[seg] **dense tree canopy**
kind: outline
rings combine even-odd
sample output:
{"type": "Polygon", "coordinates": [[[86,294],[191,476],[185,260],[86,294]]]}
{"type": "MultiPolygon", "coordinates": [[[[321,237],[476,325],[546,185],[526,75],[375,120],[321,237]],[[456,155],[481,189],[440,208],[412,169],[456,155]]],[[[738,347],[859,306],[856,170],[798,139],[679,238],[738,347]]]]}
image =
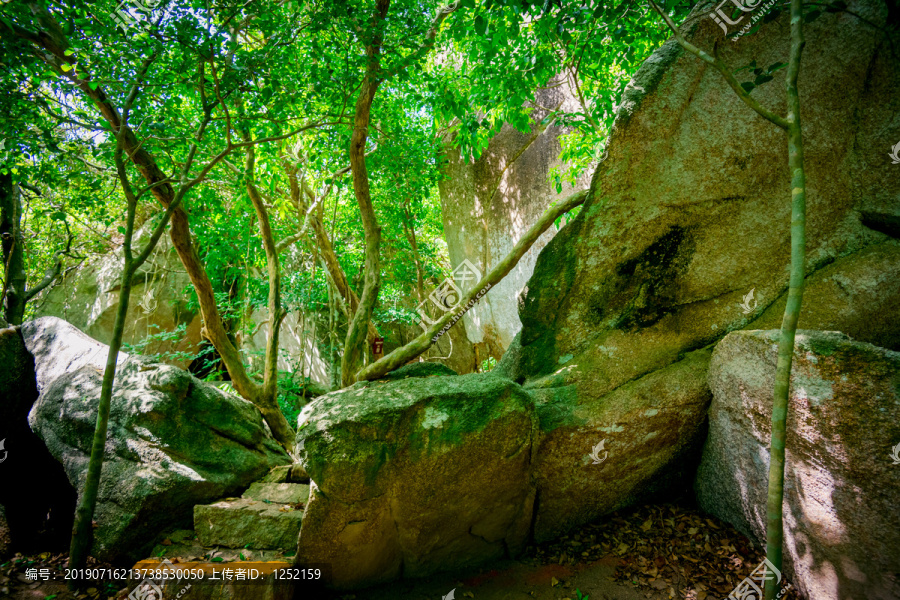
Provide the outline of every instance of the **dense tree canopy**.
{"type": "MultiPolygon", "coordinates": [[[[601,157],[623,87],[644,58],[669,35],[651,7],[624,1],[574,1],[466,0],[445,5],[430,1],[248,2],[18,2],[2,5],[2,170],[19,200],[25,276],[30,289],[55,272],[75,268],[85,259],[120,247],[126,232],[126,183],[136,196],[135,230],[148,233],[175,199],[184,204],[172,212],[172,236],[194,284],[187,292],[203,313],[207,335],[224,361],[217,364],[245,397],[255,377],[227,347],[252,327],[248,314],[272,301],[273,280],[266,265],[277,257],[279,304],[286,310],[331,314],[334,355],[361,353],[362,344],[393,323],[415,323],[414,299],[449,269],[436,182],[442,177],[442,142],[450,139],[468,156],[477,157],[505,123],[532,135],[551,122],[566,126],[562,158],[570,167],[551,174],[559,190],[601,157]],[[563,82],[576,91],[579,108],[574,113],[535,104],[535,90],[563,82]],[[360,98],[367,84],[372,89],[357,165],[352,164],[354,132],[361,132],[360,98]],[[355,316],[365,335],[345,336],[355,316]],[[116,146],[123,130],[123,160],[117,172],[116,146]],[[549,116],[536,124],[529,115],[538,108],[549,116]],[[274,253],[267,258],[264,219],[274,253]],[[372,209],[359,196],[363,179],[372,209]]],[[[676,19],[687,12],[687,3],[669,3],[668,10],[676,19]]],[[[361,357],[345,367],[345,384],[362,364],[361,357]]],[[[38,294],[25,309],[30,316],[41,301],[38,294]]]]}

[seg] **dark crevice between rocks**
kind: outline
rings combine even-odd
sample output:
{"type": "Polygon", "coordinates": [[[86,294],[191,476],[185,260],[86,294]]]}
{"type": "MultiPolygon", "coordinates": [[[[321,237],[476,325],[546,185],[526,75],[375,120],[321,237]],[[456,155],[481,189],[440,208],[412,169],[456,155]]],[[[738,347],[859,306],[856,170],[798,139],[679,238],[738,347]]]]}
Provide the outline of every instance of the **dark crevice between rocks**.
{"type": "MultiPolygon", "coordinates": [[[[541,491],[538,485],[535,490],[535,496],[532,505],[532,512],[529,525],[527,539],[527,544],[534,544],[536,543],[534,535],[536,528],[537,518],[539,513],[539,509],[541,497],[541,491]]],[[[534,468],[533,462],[530,467],[533,472],[534,468]]],[[[534,460],[533,456],[532,460],[534,460]]]]}
{"type": "Polygon", "coordinates": [[[860,220],[861,224],[870,229],[887,235],[895,239],[900,239],[900,215],[895,214],[871,211],[862,211],[860,214],[860,220]]]}
{"type": "Polygon", "coordinates": [[[53,458],[43,442],[31,429],[28,423],[28,414],[38,397],[34,358],[27,350],[18,327],[0,330],[0,364],[4,365],[0,378],[0,440],[5,439],[6,459],[0,467],[3,483],[0,487],[0,504],[4,507],[10,531],[11,551],[29,554],[46,551],[59,552],[68,549],[73,524],[77,495],[61,464],[53,458]]]}

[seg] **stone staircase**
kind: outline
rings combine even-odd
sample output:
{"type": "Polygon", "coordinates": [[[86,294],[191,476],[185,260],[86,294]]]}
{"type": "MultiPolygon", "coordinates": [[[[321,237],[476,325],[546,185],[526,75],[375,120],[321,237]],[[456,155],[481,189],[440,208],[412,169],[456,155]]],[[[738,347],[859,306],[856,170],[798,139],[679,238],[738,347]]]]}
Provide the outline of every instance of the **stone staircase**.
{"type": "Polygon", "coordinates": [[[305,478],[301,475],[294,476],[295,465],[275,468],[260,481],[252,484],[241,498],[230,498],[208,505],[197,505],[194,509],[194,528],[199,542],[204,546],[223,546],[229,548],[243,548],[255,550],[277,550],[290,551],[296,549],[303,513],[310,494],[310,485],[297,481],[305,478]]]}
{"type": "Polygon", "coordinates": [[[208,505],[194,506],[194,531],[184,530],[173,532],[163,544],[157,545],[153,552],[153,556],[204,557],[220,556],[225,562],[251,560],[280,560],[293,554],[296,550],[301,523],[310,492],[309,479],[300,465],[287,465],[272,469],[268,474],[245,491],[240,498],[227,498],[208,505]]]}

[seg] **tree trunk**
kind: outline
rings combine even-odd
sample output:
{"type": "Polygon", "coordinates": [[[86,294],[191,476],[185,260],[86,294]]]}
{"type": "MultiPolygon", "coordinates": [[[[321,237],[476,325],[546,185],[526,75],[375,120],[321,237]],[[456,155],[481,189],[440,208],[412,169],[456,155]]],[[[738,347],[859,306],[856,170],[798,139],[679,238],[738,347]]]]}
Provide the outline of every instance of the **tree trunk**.
{"type": "MultiPolygon", "coordinates": [[[[137,200],[128,182],[122,155],[122,140],[125,136],[120,134],[116,155],[117,170],[128,204],[123,249],[123,269],[121,278],[119,299],[112,337],[109,347],[98,406],[98,412],[87,475],[76,512],[68,562],[68,568],[84,568],[90,550],[93,534],[93,517],[95,510],[105,449],[113,387],[130,299],[133,275],[147,259],[156,246],[172,215],[172,209],[167,210],[162,220],[155,228],[146,246],[136,258],[132,252],[132,243],[137,200]]],[[[180,205],[180,196],[174,202],[173,209],[180,205]]]]}
{"type": "MultiPolygon", "coordinates": [[[[187,212],[179,204],[172,213],[170,237],[196,292],[204,325],[203,332],[216,349],[230,375],[233,387],[241,396],[255,404],[260,410],[277,440],[289,450],[293,447],[293,434],[287,436],[280,425],[284,418],[273,413],[269,406],[259,406],[258,385],[250,378],[243,363],[243,358],[230,339],[216,302],[214,289],[192,241],[187,212]]],[[[125,151],[148,185],[158,184],[167,179],[154,159],[138,141],[130,128],[123,132],[125,151]]],[[[118,131],[121,125],[119,114],[109,102],[101,88],[92,90],[85,79],[81,90],[94,100],[114,131],[118,131]]],[[[152,193],[164,208],[168,209],[175,199],[175,191],[167,182],[152,188],[152,193]]]]}
{"type": "Polygon", "coordinates": [[[21,218],[21,202],[19,186],[13,182],[12,174],[0,175],[0,239],[2,239],[2,248],[4,271],[4,316],[10,325],[22,325],[27,301],[24,238],[20,228],[21,218]]]}
{"type": "MultiPolygon", "coordinates": [[[[779,571],[783,571],[783,512],[786,424],[790,386],[790,378],[796,331],[800,313],[805,280],[805,252],[806,188],[799,92],[797,86],[802,51],[805,43],[802,27],[803,20],[801,0],[791,0],[791,53],[787,76],[789,169],[791,173],[792,205],[791,236],[791,263],[789,291],[784,313],[778,349],[772,416],[767,507],[767,558],[779,571]]],[[[774,600],[778,592],[775,578],[766,581],[765,600],[774,600]]]]}
{"type": "Polygon", "coordinates": [[[99,401],[98,412],[85,486],[82,492],[76,512],[68,562],[69,568],[80,568],[84,566],[90,551],[93,535],[93,517],[95,510],[105,449],[112,393],[119,352],[121,348],[125,323],[129,305],[132,282],[132,269],[127,258],[121,279],[119,299],[112,337],[109,347],[99,401]]]}
{"type": "Polygon", "coordinates": [[[424,271],[417,243],[412,212],[405,205],[402,207],[403,215],[403,226],[405,234],[412,250],[416,273],[416,289],[418,301],[421,303],[424,299],[424,271]]]}
{"type": "MultiPolygon", "coordinates": [[[[277,396],[279,341],[280,326],[286,314],[281,305],[281,291],[280,264],[267,210],[255,183],[255,151],[253,146],[246,146],[245,176],[246,188],[256,213],[266,256],[269,287],[267,308],[268,312],[268,330],[265,357],[263,386],[256,386],[254,403],[260,409],[274,436],[289,449],[293,448],[294,433],[278,405],[277,396]]],[[[250,141],[249,132],[243,131],[244,141],[250,141]]]]}
{"type": "MultiPolygon", "coordinates": [[[[651,4],[672,31],[682,47],[718,70],[735,93],[752,109],[787,133],[789,154],[788,158],[791,177],[792,210],[791,231],[791,257],[789,289],[780,335],[773,399],[767,505],[767,560],[781,572],[783,565],[783,506],[786,426],[793,352],[797,325],[799,318],[805,281],[805,250],[806,190],[799,91],[797,84],[804,45],[802,0],[791,0],[791,47],[786,82],[788,116],[782,117],[765,108],[741,86],[734,76],[734,71],[716,57],[701,50],[686,40],[668,15],[652,0],[651,4]]],[[[773,600],[778,594],[777,581],[766,578],[764,600],[773,600]]]]}
{"type": "MultiPolygon", "coordinates": [[[[278,417],[266,407],[256,404],[259,399],[258,386],[249,376],[243,363],[243,358],[230,339],[216,302],[214,289],[193,242],[186,210],[179,203],[172,212],[170,237],[196,292],[204,325],[203,332],[216,349],[230,375],[235,390],[243,397],[257,405],[279,442],[290,450],[293,446],[293,435],[281,437],[275,432],[282,431],[278,417]]],[[[176,199],[176,192],[169,183],[163,183],[167,178],[145,146],[140,144],[130,127],[122,132],[125,151],[148,185],[154,186],[151,192],[164,208],[168,209],[176,199]]],[[[88,78],[81,78],[77,84],[82,93],[95,102],[99,110],[114,132],[119,132],[122,125],[119,113],[109,100],[102,87],[91,88],[88,78]]],[[[58,56],[64,54],[56,47],[52,52],[58,56]]]]}
{"type": "Polygon", "coordinates": [[[354,383],[363,364],[367,326],[372,317],[380,286],[380,245],[381,231],[373,207],[365,158],[372,103],[381,82],[377,77],[380,66],[381,35],[376,33],[387,14],[391,0],[378,0],[376,11],[370,29],[373,34],[373,41],[367,48],[368,62],[367,69],[355,107],[354,128],[350,146],[350,162],[354,191],[359,206],[365,234],[366,247],[365,254],[365,279],[359,305],[348,327],[341,367],[342,383],[345,387],[354,383]]]}
{"type": "MultiPolygon", "coordinates": [[[[345,273],[340,264],[320,214],[309,214],[309,206],[302,196],[314,199],[313,194],[306,184],[305,180],[301,180],[296,171],[291,167],[286,167],[291,189],[291,198],[301,220],[305,220],[308,214],[312,224],[317,247],[322,256],[329,275],[334,286],[349,308],[351,317],[359,307],[359,298],[353,290],[348,281],[345,273]]],[[[378,336],[378,332],[371,320],[367,325],[367,337],[373,339],[378,336]]]]}

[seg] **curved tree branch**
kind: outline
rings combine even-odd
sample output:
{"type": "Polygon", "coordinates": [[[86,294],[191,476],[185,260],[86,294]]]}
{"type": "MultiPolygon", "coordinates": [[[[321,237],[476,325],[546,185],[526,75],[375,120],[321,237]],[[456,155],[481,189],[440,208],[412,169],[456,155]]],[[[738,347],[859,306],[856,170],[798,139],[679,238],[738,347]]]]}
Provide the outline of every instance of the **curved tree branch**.
{"type": "MultiPolygon", "coordinates": [[[[468,292],[457,306],[465,307],[482,296],[489,289],[497,284],[512,270],[522,257],[558,217],[583,204],[587,196],[587,190],[582,190],[568,197],[558,204],[548,209],[540,218],[523,236],[505,258],[501,261],[468,292]]],[[[404,346],[395,350],[359,372],[357,376],[357,380],[374,380],[403,365],[423,353],[435,342],[446,327],[458,320],[467,308],[460,311],[446,313],[426,331],[404,346]]]]}

